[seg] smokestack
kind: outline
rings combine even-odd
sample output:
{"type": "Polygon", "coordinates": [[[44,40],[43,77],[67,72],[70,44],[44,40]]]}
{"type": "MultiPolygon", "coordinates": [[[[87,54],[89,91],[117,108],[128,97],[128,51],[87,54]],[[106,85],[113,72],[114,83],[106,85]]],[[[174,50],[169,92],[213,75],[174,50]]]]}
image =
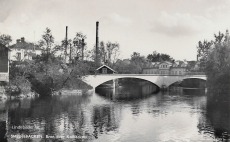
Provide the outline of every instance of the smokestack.
{"type": "Polygon", "coordinates": [[[67,50],[67,46],[68,34],[68,26],[66,26],[66,33],[65,46],[65,61],[66,63],[67,50]]]}
{"type": "Polygon", "coordinates": [[[99,22],[97,20],[96,25],[96,58],[95,63],[96,61],[96,66],[98,66],[98,47],[99,43],[98,30],[99,22]]]}
{"type": "Polygon", "coordinates": [[[22,40],[18,39],[16,41],[17,44],[21,42],[20,41],[22,40]]]}
{"type": "Polygon", "coordinates": [[[25,38],[23,36],[21,39],[21,42],[25,43],[23,42],[25,42],[25,38]]]}
{"type": "Polygon", "coordinates": [[[82,39],[82,60],[84,60],[84,39],[82,39]]]}
{"type": "Polygon", "coordinates": [[[66,40],[67,42],[68,34],[68,26],[66,26],[66,40]]]}

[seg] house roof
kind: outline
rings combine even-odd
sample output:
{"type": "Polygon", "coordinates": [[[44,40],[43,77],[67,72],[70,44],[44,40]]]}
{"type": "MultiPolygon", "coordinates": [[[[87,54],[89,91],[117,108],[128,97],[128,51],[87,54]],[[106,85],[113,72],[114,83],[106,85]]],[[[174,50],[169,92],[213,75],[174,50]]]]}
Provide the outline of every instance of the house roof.
{"type": "Polygon", "coordinates": [[[152,62],[152,64],[154,67],[158,67],[160,63],[161,62],[152,62]]]}
{"type": "Polygon", "coordinates": [[[10,49],[20,49],[33,50],[33,49],[38,50],[43,50],[37,45],[32,44],[34,43],[23,42],[19,42],[21,43],[17,43],[11,46],[10,45],[10,49]]]}
{"type": "Polygon", "coordinates": [[[188,67],[183,67],[179,66],[175,67],[171,66],[170,69],[178,68],[185,69],[188,67]]]}
{"type": "Polygon", "coordinates": [[[141,70],[148,69],[159,69],[159,67],[148,67],[150,68],[147,67],[145,68],[144,68],[141,70]]]}
{"type": "Polygon", "coordinates": [[[117,72],[111,68],[110,67],[106,65],[103,65],[101,66],[95,70],[98,70],[102,68],[102,67],[106,67],[113,71],[113,72],[117,72]]]}
{"type": "Polygon", "coordinates": [[[168,61],[165,61],[158,63],[161,64],[165,63],[171,65],[172,65],[172,63],[168,61]]]}

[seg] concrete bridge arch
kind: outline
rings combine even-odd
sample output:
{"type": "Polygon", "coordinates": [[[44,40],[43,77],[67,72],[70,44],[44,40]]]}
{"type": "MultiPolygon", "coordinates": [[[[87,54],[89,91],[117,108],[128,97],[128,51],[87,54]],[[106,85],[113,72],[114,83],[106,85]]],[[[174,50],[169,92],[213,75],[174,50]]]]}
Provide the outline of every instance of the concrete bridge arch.
{"type": "Polygon", "coordinates": [[[168,75],[159,75],[141,74],[105,74],[101,75],[90,75],[83,78],[83,82],[84,81],[90,85],[94,88],[95,88],[99,85],[104,83],[110,80],[121,78],[136,78],[145,80],[150,82],[154,84],[160,88],[163,86],[161,85],[166,85],[166,87],[167,87],[174,83],[178,81],[181,81],[185,79],[194,78],[199,79],[206,80],[206,76],[204,75],[189,75],[184,76],[168,75]]]}

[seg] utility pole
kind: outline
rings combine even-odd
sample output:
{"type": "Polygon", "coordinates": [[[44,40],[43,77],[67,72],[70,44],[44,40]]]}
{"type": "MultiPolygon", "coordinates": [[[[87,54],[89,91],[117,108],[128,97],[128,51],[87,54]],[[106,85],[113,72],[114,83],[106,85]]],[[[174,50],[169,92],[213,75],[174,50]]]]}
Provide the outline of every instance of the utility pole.
{"type": "Polygon", "coordinates": [[[98,47],[99,43],[98,30],[99,23],[97,20],[96,25],[96,56],[95,63],[97,67],[99,63],[98,62],[98,47]]]}

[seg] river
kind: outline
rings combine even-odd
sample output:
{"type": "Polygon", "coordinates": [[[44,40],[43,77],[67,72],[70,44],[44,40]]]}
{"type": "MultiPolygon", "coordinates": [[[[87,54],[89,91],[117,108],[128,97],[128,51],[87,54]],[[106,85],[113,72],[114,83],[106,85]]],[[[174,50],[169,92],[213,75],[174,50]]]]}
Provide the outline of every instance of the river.
{"type": "Polygon", "coordinates": [[[212,100],[208,98],[204,90],[200,89],[187,89],[179,87],[173,87],[168,91],[164,91],[156,92],[156,86],[149,83],[129,83],[113,89],[108,86],[97,88],[96,91],[89,95],[74,95],[66,94],[44,98],[29,98],[0,101],[0,132],[1,142],[6,141],[25,141],[31,139],[28,141],[66,141],[119,142],[155,142],[192,141],[196,142],[200,141],[204,142],[221,141],[227,141],[230,137],[230,132],[229,101],[216,105],[212,104],[212,100]]]}

